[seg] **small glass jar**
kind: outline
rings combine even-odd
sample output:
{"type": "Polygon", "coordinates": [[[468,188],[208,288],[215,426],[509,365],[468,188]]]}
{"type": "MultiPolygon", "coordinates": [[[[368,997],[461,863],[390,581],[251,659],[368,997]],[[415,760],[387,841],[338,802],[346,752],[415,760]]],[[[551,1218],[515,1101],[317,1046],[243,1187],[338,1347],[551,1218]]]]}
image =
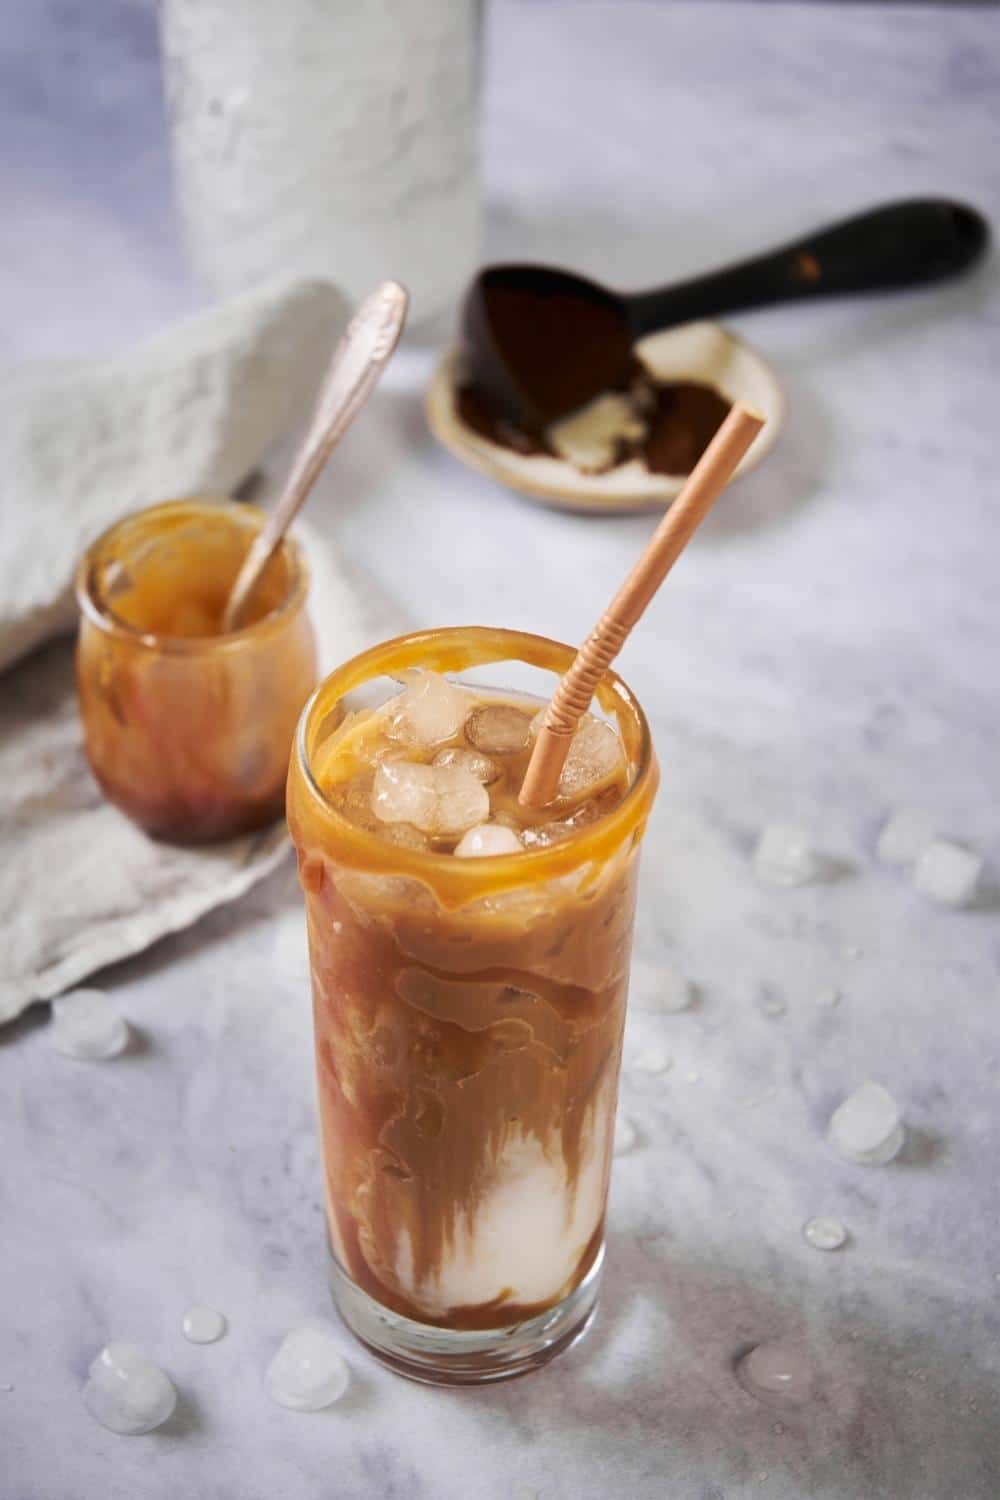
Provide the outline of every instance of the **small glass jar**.
{"type": "Polygon", "coordinates": [[[215,843],[269,824],[283,815],[287,766],[297,718],[316,681],[315,637],[306,612],[309,574],[298,545],[287,538],[271,560],[252,599],[247,623],[236,632],[220,633],[223,610],[240,565],[266,517],[253,507],[207,496],[170,501],[129,516],[105,532],[83,557],[76,580],[81,622],[77,652],[77,685],[87,756],[104,795],[152,837],[184,845],[215,843]]]}

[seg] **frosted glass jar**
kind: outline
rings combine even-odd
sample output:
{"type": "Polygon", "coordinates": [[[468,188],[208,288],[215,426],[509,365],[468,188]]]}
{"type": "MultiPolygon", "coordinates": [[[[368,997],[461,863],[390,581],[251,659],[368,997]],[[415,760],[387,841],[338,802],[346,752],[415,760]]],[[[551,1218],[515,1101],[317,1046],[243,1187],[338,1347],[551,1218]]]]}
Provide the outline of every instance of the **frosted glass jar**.
{"type": "Polygon", "coordinates": [[[294,274],[330,279],[357,301],[383,276],[404,280],[412,295],[412,321],[426,321],[454,306],[478,259],[480,230],[477,132],[479,0],[239,0],[162,0],[161,31],[178,203],[195,271],[208,288],[220,294],[235,292],[273,276],[294,274]]]}

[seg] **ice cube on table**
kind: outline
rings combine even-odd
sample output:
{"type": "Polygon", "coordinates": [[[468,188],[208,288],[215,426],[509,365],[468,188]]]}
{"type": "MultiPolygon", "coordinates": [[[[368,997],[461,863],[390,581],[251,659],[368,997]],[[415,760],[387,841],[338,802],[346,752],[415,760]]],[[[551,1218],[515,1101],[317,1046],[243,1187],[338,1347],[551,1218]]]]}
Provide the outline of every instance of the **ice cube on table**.
{"type": "Polygon", "coordinates": [[[915,889],[939,903],[958,908],[969,905],[975,898],[983,868],[983,858],[945,839],[934,839],[920,854],[913,871],[912,882],[915,889]]]}
{"type": "Polygon", "coordinates": [[[828,1141],[842,1157],[859,1165],[885,1165],[897,1155],[903,1144],[904,1130],[898,1106],[891,1094],[880,1084],[869,1080],[862,1084],[838,1106],[831,1117],[828,1129],[828,1141]]]}
{"type": "Polygon", "coordinates": [[[615,729],[609,724],[588,714],[583,716],[573,736],[559,782],[559,795],[563,798],[577,798],[607,782],[623,768],[624,761],[621,743],[615,729]]]}
{"type": "Polygon", "coordinates": [[[694,999],[694,985],[681,971],[668,965],[658,965],[636,959],[633,963],[628,1002],[640,1010],[678,1013],[690,1007],[694,999]]]}
{"type": "Polygon", "coordinates": [[[523,846],[513,830],[501,824],[482,824],[467,830],[453,852],[460,857],[484,857],[504,855],[521,852],[523,846]]]}
{"type": "Polygon", "coordinates": [[[64,1056],[77,1060],[93,1061],[110,1059],[121,1054],[129,1043],[129,1028],[127,1022],[107,995],[95,989],[81,989],[55,999],[52,1004],[52,1019],[49,1030],[51,1045],[64,1056]]]}
{"type": "Polygon", "coordinates": [[[136,1435],[151,1432],[169,1419],[176,1406],[176,1390],[166,1373],[127,1341],[114,1341],[105,1347],[93,1361],[81,1395],[86,1409],[104,1428],[121,1435],[136,1435]]]}
{"type": "Polygon", "coordinates": [[[455,765],[427,766],[413,761],[381,762],[376,771],[372,793],[372,810],[379,820],[388,824],[409,824],[424,834],[443,836],[463,833],[468,829],[486,821],[489,815],[489,796],[481,782],[464,767],[455,765]]]}
{"type": "Polygon", "coordinates": [[[309,1412],[322,1409],[334,1403],[345,1393],[349,1379],[349,1371],[335,1338],[325,1324],[307,1323],[294,1329],[288,1333],[269,1364],[265,1379],[267,1392],[276,1403],[290,1409],[309,1412]]]}
{"type": "Polygon", "coordinates": [[[690,1007],[694,998],[694,985],[681,971],[668,967],[659,969],[656,980],[655,1008],[670,1013],[678,1013],[690,1007]]]}
{"type": "Polygon", "coordinates": [[[822,858],[812,844],[806,830],[793,822],[775,821],[767,826],[760,835],[753,857],[753,865],[757,878],[765,884],[776,887],[791,888],[805,884],[818,878],[822,868],[822,858]]]}
{"type": "Polygon", "coordinates": [[[447,747],[437,752],[431,764],[435,766],[460,766],[467,770],[484,785],[489,785],[496,781],[501,774],[501,769],[486,755],[459,747],[447,747]]]}
{"type": "Polygon", "coordinates": [[[883,825],[876,844],[877,857],[884,863],[896,865],[913,864],[925,847],[935,838],[937,830],[928,814],[917,810],[902,809],[894,812],[883,825]]]}
{"type": "Polygon", "coordinates": [[[455,736],[462,727],[469,712],[470,700],[469,694],[438,674],[420,669],[407,674],[407,687],[387,708],[387,731],[390,737],[404,742],[430,748],[455,736]]]}
{"type": "Polygon", "coordinates": [[[465,738],[479,750],[491,754],[512,754],[525,748],[530,738],[532,719],[530,715],[512,705],[498,704],[484,704],[473,710],[465,723],[465,738]]]}

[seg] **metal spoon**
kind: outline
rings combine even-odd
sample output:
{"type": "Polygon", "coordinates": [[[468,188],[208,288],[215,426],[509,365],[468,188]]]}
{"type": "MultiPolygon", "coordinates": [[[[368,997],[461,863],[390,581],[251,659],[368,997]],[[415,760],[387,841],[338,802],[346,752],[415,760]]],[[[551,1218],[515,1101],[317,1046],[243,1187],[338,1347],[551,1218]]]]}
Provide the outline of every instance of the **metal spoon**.
{"type": "Polygon", "coordinates": [[[825,228],[768,254],[678,284],[635,294],[620,294],[590,279],[555,267],[515,263],[485,268],[471,284],[461,315],[460,344],[464,376],[499,415],[533,436],[603,392],[623,388],[629,377],[633,343],[648,333],[696,319],[782,302],[913,287],[950,279],[976,264],[989,243],[989,226],[978,210],[946,200],[928,199],[889,204],[825,228]]]}
{"type": "Polygon", "coordinates": [[[404,326],[409,298],[406,289],[395,281],[385,281],[361,304],[336,348],[304,440],[298,452],[277,507],[252,544],[236,578],[223,615],[222,629],[225,634],[238,628],[261,575],[320,474],[334,448],[369,397],[395,349],[404,326]]]}

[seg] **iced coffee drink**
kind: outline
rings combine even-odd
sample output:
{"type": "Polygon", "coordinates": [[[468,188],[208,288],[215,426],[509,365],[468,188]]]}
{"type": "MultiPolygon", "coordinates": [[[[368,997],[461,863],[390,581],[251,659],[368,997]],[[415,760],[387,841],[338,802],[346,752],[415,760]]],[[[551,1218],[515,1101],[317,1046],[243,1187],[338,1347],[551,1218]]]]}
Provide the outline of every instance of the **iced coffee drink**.
{"type": "Polygon", "coordinates": [[[320,687],[301,720],[289,781],[288,813],[306,900],[312,968],[320,1109],[335,1300],[349,1325],[383,1360],[418,1379],[484,1381],[530,1369],[573,1339],[593,1309],[601,1260],[640,841],[658,776],[644,717],[622,681],[608,673],[593,709],[578,728],[554,804],[528,813],[517,800],[541,707],[573,651],[539,637],[465,628],[402,638],[349,663],[320,687]]]}
{"type": "Polygon", "coordinates": [[[77,654],[78,696],[88,759],[105,796],[152,836],[182,844],[201,844],[229,838],[275,821],[283,812],[288,759],[297,719],[316,681],[315,643],[306,608],[309,576],[297,545],[287,539],[268,565],[238,631],[222,633],[224,609],[237,572],[265,517],[246,505],[185,499],[153,507],[121,521],[97,541],[81,563],[76,588],[82,617],[77,654]]]}

